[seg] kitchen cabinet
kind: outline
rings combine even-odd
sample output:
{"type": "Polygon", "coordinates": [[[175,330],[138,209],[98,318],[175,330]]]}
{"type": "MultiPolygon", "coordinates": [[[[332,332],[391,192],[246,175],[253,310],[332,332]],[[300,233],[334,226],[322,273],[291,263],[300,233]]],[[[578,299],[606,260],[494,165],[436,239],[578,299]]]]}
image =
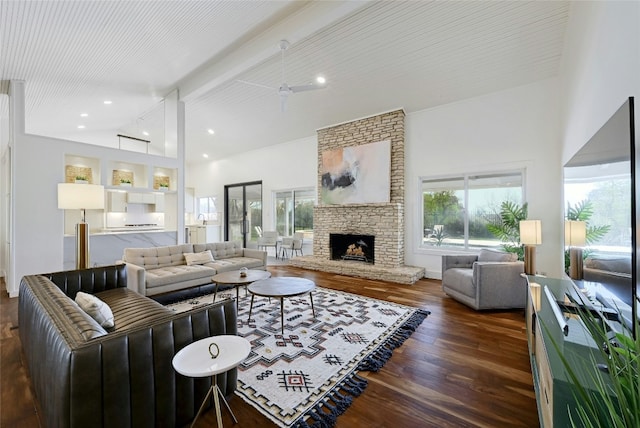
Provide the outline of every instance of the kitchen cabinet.
{"type": "Polygon", "coordinates": [[[127,201],[130,203],[143,203],[143,200],[142,193],[138,193],[130,192],[127,195],[127,201]]]}
{"type": "Polygon", "coordinates": [[[155,212],[164,212],[165,208],[165,195],[163,194],[155,194],[154,197],[155,208],[155,212]]]}
{"type": "Polygon", "coordinates": [[[206,243],[206,231],[204,226],[188,226],[188,242],[193,244],[196,243],[206,243]]]}
{"type": "Polygon", "coordinates": [[[117,192],[111,191],[107,193],[107,203],[109,212],[126,212],[127,208],[127,193],[123,192],[117,192]]]}
{"type": "Polygon", "coordinates": [[[156,204],[156,195],[153,193],[147,193],[129,192],[127,199],[129,203],[155,204],[156,204]]]}
{"type": "Polygon", "coordinates": [[[193,244],[197,243],[198,244],[220,242],[220,225],[193,225],[187,227],[188,235],[188,242],[193,244]]]}

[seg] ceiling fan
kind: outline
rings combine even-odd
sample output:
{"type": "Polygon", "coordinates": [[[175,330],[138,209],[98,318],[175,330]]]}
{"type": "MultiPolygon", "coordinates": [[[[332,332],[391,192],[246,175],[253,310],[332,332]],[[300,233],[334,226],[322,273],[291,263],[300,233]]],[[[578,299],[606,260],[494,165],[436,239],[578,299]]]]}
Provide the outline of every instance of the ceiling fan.
{"type": "Polygon", "coordinates": [[[281,51],[281,62],[282,72],[281,85],[277,88],[248,81],[242,80],[237,80],[238,82],[255,86],[272,89],[276,89],[280,99],[280,104],[281,110],[283,113],[286,109],[287,100],[290,94],[295,93],[326,88],[326,80],[322,77],[317,77],[316,82],[303,85],[290,85],[285,82],[285,51],[289,48],[290,44],[287,40],[282,40],[277,44],[281,51]]]}

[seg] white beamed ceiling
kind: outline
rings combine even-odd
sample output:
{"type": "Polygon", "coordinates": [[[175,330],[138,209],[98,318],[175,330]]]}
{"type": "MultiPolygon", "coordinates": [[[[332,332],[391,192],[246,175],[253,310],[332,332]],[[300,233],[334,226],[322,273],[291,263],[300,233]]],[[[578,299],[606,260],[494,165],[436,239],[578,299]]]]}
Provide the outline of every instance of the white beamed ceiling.
{"type": "MultiPolygon", "coordinates": [[[[553,77],[559,72],[570,5],[565,1],[504,2],[484,1],[338,1],[326,2],[274,1],[1,1],[0,6],[0,79],[26,81],[26,132],[96,144],[117,146],[116,133],[135,133],[145,126],[154,126],[160,100],[176,87],[186,106],[186,149],[188,162],[203,162],[202,153],[209,153],[209,161],[252,149],[313,135],[318,128],[398,108],[411,112],[553,77]],[[282,83],[278,41],[284,38],[293,42],[286,54],[286,83],[306,84],[320,73],[328,78],[328,89],[290,95],[286,112],[281,113],[276,91],[237,82],[245,80],[276,88],[282,83]],[[110,107],[103,104],[105,98],[114,101],[110,107]],[[80,119],[82,112],[90,113],[88,118],[80,119]],[[213,137],[205,131],[215,129],[213,137]]],[[[8,114],[7,96],[1,96],[0,113],[5,120],[8,114]]],[[[6,81],[0,91],[6,91],[6,81]]]]}

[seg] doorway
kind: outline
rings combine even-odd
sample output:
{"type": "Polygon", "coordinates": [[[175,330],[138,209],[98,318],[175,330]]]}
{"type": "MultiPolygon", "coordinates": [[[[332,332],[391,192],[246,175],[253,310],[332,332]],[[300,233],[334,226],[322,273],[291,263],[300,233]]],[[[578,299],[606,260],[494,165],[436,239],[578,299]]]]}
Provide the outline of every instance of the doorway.
{"type": "Polygon", "coordinates": [[[225,240],[230,241],[241,240],[245,249],[251,244],[256,244],[259,233],[258,231],[262,229],[262,182],[258,181],[228,185],[225,185],[224,191],[225,197],[225,240]]]}

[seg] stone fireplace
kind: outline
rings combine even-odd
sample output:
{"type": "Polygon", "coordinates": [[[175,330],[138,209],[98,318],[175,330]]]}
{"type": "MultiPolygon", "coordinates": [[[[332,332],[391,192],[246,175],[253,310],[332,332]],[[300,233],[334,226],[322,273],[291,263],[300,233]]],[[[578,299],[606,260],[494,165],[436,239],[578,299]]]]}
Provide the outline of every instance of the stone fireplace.
{"type": "Polygon", "coordinates": [[[405,266],[404,221],[404,170],[404,122],[405,114],[402,109],[318,130],[318,205],[314,207],[314,231],[313,256],[294,257],[290,262],[294,266],[374,279],[411,284],[424,276],[424,268],[405,266]],[[323,204],[320,192],[322,188],[322,155],[325,151],[383,141],[389,140],[391,144],[390,197],[388,203],[348,204],[323,204]],[[330,236],[338,234],[376,237],[371,243],[371,258],[375,257],[375,263],[341,257],[335,258],[330,236]]]}
{"type": "Polygon", "coordinates": [[[331,260],[338,260],[357,261],[365,263],[374,264],[375,258],[375,237],[371,235],[341,234],[337,233],[331,233],[329,237],[331,260]]]}

